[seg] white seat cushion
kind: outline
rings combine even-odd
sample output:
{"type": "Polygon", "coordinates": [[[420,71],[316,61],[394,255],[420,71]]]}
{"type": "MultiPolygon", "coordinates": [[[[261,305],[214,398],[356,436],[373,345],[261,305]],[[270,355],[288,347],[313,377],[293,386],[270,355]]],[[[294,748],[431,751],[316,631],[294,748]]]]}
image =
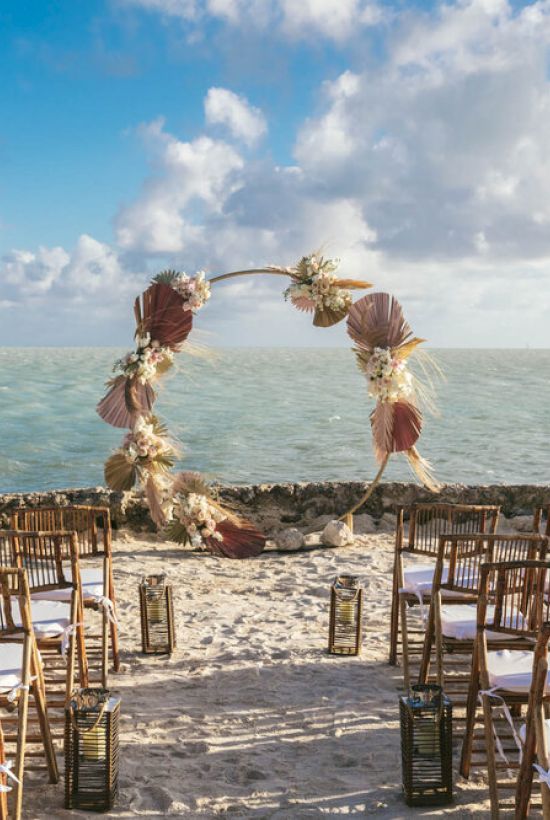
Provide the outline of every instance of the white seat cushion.
{"type": "MultiPolygon", "coordinates": [[[[459,640],[475,640],[477,621],[477,608],[475,604],[452,604],[441,606],[441,623],[442,633],[445,637],[452,638],[459,640]]],[[[492,641],[505,640],[509,640],[515,636],[505,634],[496,632],[487,631],[487,639],[492,641]]],[[[494,614],[494,606],[490,604],[487,608],[487,616],[489,620],[493,618],[494,614]]]]}
{"type": "MultiPolygon", "coordinates": [[[[31,601],[31,614],[35,635],[37,639],[57,637],[63,633],[70,624],[70,607],[66,604],[58,602],[44,601],[31,601]]],[[[14,624],[21,627],[22,623],[18,607],[14,605],[12,611],[14,624]]]]}
{"type": "MultiPolygon", "coordinates": [[[[499,650],[488,652],[488,673],[490,686],[509,691],[522,693],[528,692],[531,684],[532,669],[534,656],[532,652],[525,650],[499,650]]],[[[547,686],[550,680],[550,672],[548,673],[547,686]]]]}
{"type": "Polygon", "coordinates": [[[23,658],[23,643],[6,643],[2,642],[0,645],[0,692],[4,694],[8,693],[21,682],[23,658]]]}
{"type": "MultiPolygon", "coordinates": [[[[81,576],[84,600],[91,599],[96,601],[103,597],[103,572],[102,568],[81,568],[80,572],[81,576]]],[[[72,593],[72,588],[68,587],[63,589],[57,589],[33,593],[32,592],[31,599],[37,601],[49,601],[70,602],[72,593]]],[[[64,573],[65,577],[68,581],[72,580],[71,567],[64,567],[64,573]]]]}
{"type": "MultiPolygon", "coordinates": [[[[403,570],[403,586],[400,591],[415,595],[419,597],[429,596],[431,592],[435,570],[435,564],[419,564],[410,565],[403,570]]],[[[452,591],[442,590],[443,594],[446,599],[463,597],[465,593],[458,591],[452,591]]],[[[448,579],[448,566],[444,564],[442,572],[442,583],[446,583],[448,579]]]]}

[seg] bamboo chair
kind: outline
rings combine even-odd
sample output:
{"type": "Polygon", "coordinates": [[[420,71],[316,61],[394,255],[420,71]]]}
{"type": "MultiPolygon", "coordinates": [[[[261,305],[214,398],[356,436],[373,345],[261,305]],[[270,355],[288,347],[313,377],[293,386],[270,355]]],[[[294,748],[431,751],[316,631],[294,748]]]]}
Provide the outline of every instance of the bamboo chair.
{"type": "Polygon", "coordinates": [[[75,681],[75,653],[78,659],[80,685],[84,687],[89,685],[88,661],[84,637],[82,591],[78,555],[78,543],[76,533],[26,532],[5,530],[0,532],[0,565],[26,569],[31,598],[31,616],[34,632],[39,650],[56,654],[66,654],[65,695],[71,694],[75,681]],[[53,593],[63,593],[63,600],[50,600],[53,593]],[[70,567],[70,573],[66,572],[67,561],[70,567]]]}
{"type": "MultiPolygon", "coordinates": [[[[548,548],[548,538],[535,535],[520,536],[497,534],[487,535],[475,534],[467,536],[441,536],[431,596],[419,682],[426,683],[428,679],[432,650],[435,643],[436,671],[437,683],[445,689],[445,654],[461,656],[461,664],[467,663],[469,681],[470,664],[476,632],[477,612],[481,564],[525,560],[545,560],[548,548]],[[443,605],[444,595],[454,598],[453,603],[443,605]],[[443,577],[444,562],[448,554],[448,570],[443,577]]],[[[517,648],[517,639],[495,634],[489,637],[492,648],[517,648]]],[[[458,686],[458,670],[454,668],[453,685],[458,686]]],[[[494,589],[489,589],[491,602],[494,598],[494,589]]],[[[453,698],[454,706],[458,702],[453,698]]]]}
{"type": "MultiPolygon", "coordinates": [[[[501,507],[489,505],[460,505],[444,503],[427,504],[423,503],[397,509],[397,520],[393,575],[390,633],[390,647],[389,662],[394,666],[397,662],[399,635],[401,631],[402,654],[405,685],[408,686],[410,645],[407,612],[412,607],[419,606],[422,614],[424,602],[429,603],[430,595],[437,556],[440,536],[446,534],[495,533],[501,507]],[[428,563],[404,566],[403,555],[426,556],[428,563]],[[405,514],[409,515],[408,535],[405,540],[405,514]]],[[[424,627],[421,631],[419,652],[422,652],[424,627]]]]}
{"type": "Polygon", "coordinates": [[[0,721],[0,820],[7,820],[8,815],[7,802],[7,792],[12,789],[7,785],[7,776],[3,771],[2,767],[6,766],[6,760],[4,744],[4,736],[1,723],[0,721]]]}
{"type": "Polygon", "coordinates": [[[516,786],[516,801],[515,820],[524,820],[529,817],[535,762],[543,771],[540,785],[544,820],[550,820],[550,789],[549,722],[547,718],[549,707],[550,692],[547,693],[548,685],[548,643],[550,639],[550,622],[545,622],[540,630],[534,654],[531,684],[524,732],[520,732],[523,742],[523,754],[516,786]]]}
{"type": "MultiPolygon", "coordinates": [[[[550,607],[548,595],[548,573],[550,561],[525,560],[482,564],[477,609],[476,637],[472,659],[470,684],[468,698],[466,724],[461,759],[461,773],[467,778],[470,772],[477,705],[479,699],[482,705],[485,747],[486,751],[492,819],[496,820],[500,817],[498,788],[508,788],[508,783],[498,781],[498,772],[517,766],[507,760],[502,764],[497,764],[495,749],[502,745],[496,733],[491,700],[497,700],[496,706],[502,704],[517,744],[519,740],[511,715],[511,706],[516,711],[528,702],[531,683],[534,652],[539,631],[543,622],[547,621],[550,607]],[[488,651],[488,632],[522,639],[522,649],[488,651]],[[488,609],[494,590],[494,608],[488,609]]],[[[501,748],[498,753],[502,756],[505,751],[501,748]]]]}
{"type": "MultiPolygon", "coordinates": [[[[13,802],[11,816],[17,820],[21,817],[25,760],[27,740],[29,692],[32,692],[34,704],[36,708],[41,740],[44,750],[50,782],[56,783],[60,780],[47,712],[44,676],[30,614],[30,594],[25,569],[1,567],[0,575],[0,708],[10,710],[17,709],[16,753],[13,774],[16,778],[12,784],[13,802]]],[[[2,811],[7,810],[7,800],[2,811]]]]}
{"type": "Polygon", "coordinates": [[[550,537],[550,504],[549,506],[537,508],[534,513],[533,526],[533,531],[550,537]]]}
{"type": "Polygon", "coordinates": [[[116,605],[112,556],[112,534],[109,508],[78,505],[63,507],[19,508],[12,513],[11,528],[26,531],[74,531],[78,534],[79,554],[85,607],[102,611],[101,652],[101,668],[102,686],[107,687],[109,656],[109,632],[114,672],[120,670],[120,662],[118,632],[115,610],[116,605]],[[101,568],[82,566],[82,562],[89,562],[102,558],[101,568]]]}

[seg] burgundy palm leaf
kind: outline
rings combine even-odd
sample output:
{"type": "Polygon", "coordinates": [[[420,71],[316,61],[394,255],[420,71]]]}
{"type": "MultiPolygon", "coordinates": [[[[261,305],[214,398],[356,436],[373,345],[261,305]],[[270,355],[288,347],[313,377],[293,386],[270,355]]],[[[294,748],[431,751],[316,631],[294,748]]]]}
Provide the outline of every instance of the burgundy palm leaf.
{"type": "Polygon", "coordinates": [[[207,538],[203,540],[207,547],[214,555],[223,556],[234,559],[242,559],[258,556],[263,550],[267,538],[249,522],[241,520],[238,525],[227,520],[219,523],[217,529],[223,537],[223,541],[218,541],[213,538],[207,538]]]}
{"type": "Polygon", "coordinates": [[[371,350],[376,347],[393,349],[401,345],[412,336],[412,330],[404,318],[402,309],[398,301],[388,293],[375,293],[364,296],[350,307],[347,322],[348,335],[362,348],[371,350]]]}
{"type": "Polygon", "coordinates": [[[121,375],[115,379],[112,386],[104,397],[97,405],[96,411],[105,422],[117,428],[131,428],[137,417],[141,415],[148,415],[152,410],[156,396],[155,392],[149,384],[142,384],[134,379],[130,379],[121,375]]]}
{"type": "Polygon", "coordinates": [[[171,286],[156,282],[151,285],[143,294],[142,299],[143,304],[142,313],[142,330],[150,334],[152,340],[158,341],[161,346],[168,347],[173,350],[178,350],[181,344],[185,341],[192,329],[192,311],[183,309],[183,299],[171,286]]]}

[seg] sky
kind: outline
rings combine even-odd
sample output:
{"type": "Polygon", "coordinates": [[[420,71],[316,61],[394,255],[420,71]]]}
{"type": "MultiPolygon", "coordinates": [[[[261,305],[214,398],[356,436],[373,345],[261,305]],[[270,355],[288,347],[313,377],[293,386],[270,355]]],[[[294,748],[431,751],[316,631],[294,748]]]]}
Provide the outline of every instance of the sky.
{"type": "MultiPolygon", "coordinates": [[[[498,0],[461,0],[449,3],[359,0],[7,0],[0,13],[0,345],[132,345],[132,303],[154,273],[166,268],[211,274],[269,264],[291,265],[315,249],[340,260],[341,276],[365,279],[398,298],[414,331],[435,347],[550,347],[550,0],[527,3],[498,0]]],[[[343,323],[332,329],[313,329],[310,319],[284,302],[278,277],[249,277],[214,286],[211,300],[196,318],[196,339],[213,346],[256,345],[336,346],[349,344],[343,323]]]]}

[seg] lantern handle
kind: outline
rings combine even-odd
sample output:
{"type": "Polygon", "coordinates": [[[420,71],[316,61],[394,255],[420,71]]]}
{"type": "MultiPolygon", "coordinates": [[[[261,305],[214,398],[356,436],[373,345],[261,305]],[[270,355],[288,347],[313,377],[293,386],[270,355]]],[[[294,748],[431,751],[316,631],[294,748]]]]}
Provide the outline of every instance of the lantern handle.
{"type": "Polygon", "coordinates": [[[71,724],[74,730],[79,734],[85,735],[94,731],[98,726],[103,717],[103,716],[108,704],[106,699],[102,705],[102,706],[95,724],[87,729],[82,729],[78,727],[75,721],[74,714],[74,710],[72,704],[73,703],[69,703],[69,708],[71,724]]]}

